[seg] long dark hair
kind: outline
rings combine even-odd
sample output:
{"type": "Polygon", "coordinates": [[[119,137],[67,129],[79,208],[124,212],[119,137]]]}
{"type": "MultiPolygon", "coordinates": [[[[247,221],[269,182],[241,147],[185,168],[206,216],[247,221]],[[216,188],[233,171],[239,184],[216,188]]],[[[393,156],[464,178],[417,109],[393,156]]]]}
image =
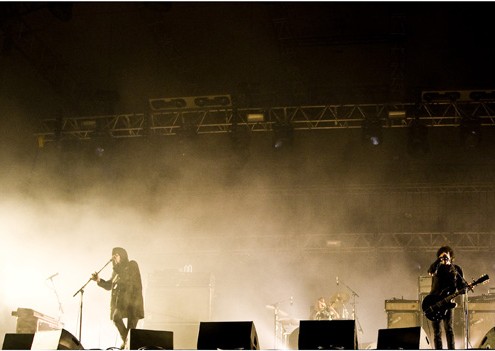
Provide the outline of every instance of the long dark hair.
{"type": "Polygon", "coordinates": [[[116,265],[113,261],[113,268],[115,272],[119,273],[122,269],[126,267],[129,262],[127,251],[123,248],[119,247],[116,247],[112,249],[112,256],[116,254],[120,255],[120,264],[116,265]]]}

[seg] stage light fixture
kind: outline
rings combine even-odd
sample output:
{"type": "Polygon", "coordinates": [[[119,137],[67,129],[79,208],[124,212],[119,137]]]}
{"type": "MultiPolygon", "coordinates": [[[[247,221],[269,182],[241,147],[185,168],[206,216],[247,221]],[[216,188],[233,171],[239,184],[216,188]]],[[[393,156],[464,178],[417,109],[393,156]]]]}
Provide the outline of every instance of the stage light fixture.
{"type": "Polygon", "coordinates": [[[277,150],[288,147],[292,146],[293,142],[293,127],[289,124],[274,124],[273,127],[273,135],[272,144],[273,148],[277,150]]]}
{"type": "Polygon", "coordinates": [[[408,139],[407,150],[410,155],[414,157],[423,156],[429,152],[428,133],[427,127],[421,122],[419,118],[415,118],[412,122],[408,129],[408,139]]]}
{"type": "Polygon", "coordinates": [[[389,119],[405,119],[406,117],[406,111],[402,110],[396,110],[392,111],[388,111],[388,115],[389,119]]]}
{"type": "Polygon", "coordinates": [[[480,144],[481,140],[481,119],[474,117],[463,117],[460,123],[460,141],[462,146],[468,149],[476,148],[480,144]]]}
{"type": "Polygon", "coordinates": [[[99,158],[103,157],[103,156],[105,152],[105,150],[103,146],[99,145],[98,144],[95,148],[95,155],[99,158]]]}
{"type": "Polygon", "coordinates": [[[262,113],[248,113],[247,116],[247,121],[250,122],[263,122],[264,120],[264,114],[262,113]]]}
{"type": "Polygon", "coordinates": [[[366,144],[370,144],[375,147],[381,145],[382,141],[383,143],[382,123],[380,119],[374,118],[376,119],[365,119],[362,124],[362,136],[363,140],[366,144]]]}

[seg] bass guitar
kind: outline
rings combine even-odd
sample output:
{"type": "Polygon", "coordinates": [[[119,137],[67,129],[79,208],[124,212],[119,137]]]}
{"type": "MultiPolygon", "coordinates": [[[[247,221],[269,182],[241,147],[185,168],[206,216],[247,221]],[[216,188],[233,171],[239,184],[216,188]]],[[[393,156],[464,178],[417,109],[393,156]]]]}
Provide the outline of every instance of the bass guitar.
{"type": "Polygon", "coordinates": [[[426,296],[422,303],[422,309],[424,314],[429,320],[434,321],[438,321],[444,319],[446,315],[448,310],[455,307],[456,305],[452,300],[462,293],[467,289],[472,290],[473,287],[479,284],[487,282],[489,280],[489,276],[485,274],[462,289],[457,291],[456,292],[445,297],[431,294],[426,296]]]}

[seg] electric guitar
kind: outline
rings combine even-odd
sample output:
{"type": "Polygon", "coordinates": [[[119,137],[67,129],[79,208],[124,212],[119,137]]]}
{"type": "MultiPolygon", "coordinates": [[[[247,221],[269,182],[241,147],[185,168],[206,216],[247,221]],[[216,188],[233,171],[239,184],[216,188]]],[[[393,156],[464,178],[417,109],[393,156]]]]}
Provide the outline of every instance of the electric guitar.
{"type": "Polygon", "coordinates": [[[451,301],[459,295],[463,293],[467,289],[472,290],[473,287],[481,283],[485,283],[489,280],[489,276],[485,274],[462,289],[457,291],[456,292],[445,297],[438,295],[433,295],[431,294],[426,296],[422,303],[422,309],[424,314],[429,320],[434,321],[438,321],[444,319],[448,310],[449,309],[453,308],[457,305],[451,301]]]}

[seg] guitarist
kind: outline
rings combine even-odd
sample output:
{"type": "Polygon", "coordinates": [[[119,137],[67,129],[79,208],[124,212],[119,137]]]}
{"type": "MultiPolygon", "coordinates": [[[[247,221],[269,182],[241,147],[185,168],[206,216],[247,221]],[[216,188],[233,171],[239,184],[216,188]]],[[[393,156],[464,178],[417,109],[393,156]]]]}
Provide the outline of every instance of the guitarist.
{"type": "MultiPolygon", "coordinates": [[[[465,294],[466,286],[461,267],[453,263],[454,257],[454,251],[448,246],[443,246],[438,249],[437,254],[437,258],[435,262],[431,264],[428,272],[432,277],[432,284],[430,294],[445,297],[462,289],[465,294]]],[[[434,345],[435,349],[442,349],[442,337],[441,326],[442,320],[449,350],[455,349],[455,341],[453,323],[453,309],[456,303],[452,303],[448,308],[443,319],[432,321],[434,336],[434,345]]]]}

